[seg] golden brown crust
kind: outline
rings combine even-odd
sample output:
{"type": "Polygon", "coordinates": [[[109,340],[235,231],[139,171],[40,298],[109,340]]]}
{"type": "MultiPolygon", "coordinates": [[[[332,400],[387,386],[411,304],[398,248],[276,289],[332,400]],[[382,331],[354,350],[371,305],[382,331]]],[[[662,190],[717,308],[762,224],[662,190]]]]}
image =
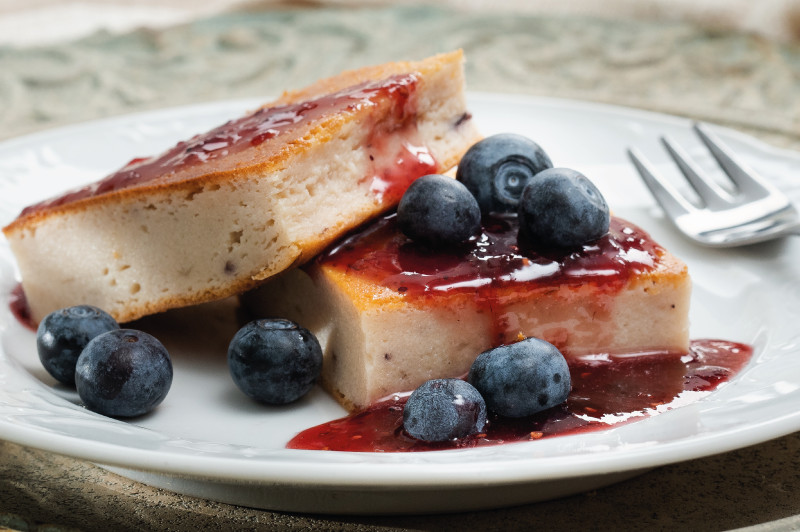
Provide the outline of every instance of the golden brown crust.
{"type": "MultiPolygon", "coordinates": [[[[381,309],[401,308],[407,305],[404,297],[396,292],[330,268],[323,268],[324,273],[354,304],[361,311],[381,309]]],[[[249,279],[241,279],[222,289],[209,291],[184,297],[170,297],[143,305],[117,317],[117,321],[122,323],[135,320],[146,315],[165,311],[174,308],[208,302],[235,295],[252,289],[275,277],[271,273],[249,279]]],[[[686,282],[689,277],[687,266],[676,257],[667,252],[662,257],[656,269],[633,277],[629,281],[627,289],[645,286],[647,290],[660,290],[667,287],[671,289],[686,282]]],[[[299,243],[300,252],[289,267],[281,272],[289,271],[306,263],[329,245],[359,224],[355,223],[348,226],[344,225],[335,229],[325,238],[299,243]]],[[[382,212],[375,212],[373,216],[378,216],[382,212]]]]}
{"type": "MultiPolygon", "coordinates": [[[[343,293],[347,296],[360,311],[385,310],[402,308],[408,305],[405,296],[394,291],[371,282],[327,266],[318,266],[314,265],[315,273],[320,272],[343,293]]],[[[655,269],[631,277],[628,281],[626,289],[633,289],[644,286],[646,291],[659,291],[666,288],[672,289],[687,282],[689,278],[688,269],[684,263],[668,252],[664,252],[655,269]]],[[[536,297],[539,290],[535,286],[531,286],[530,297],[536,297]]],[[[469,294],[464,294],[462,299],[469,300],[475,296],[469,294]]],[[[552,287],[548,287],[543,289],[550,292],[552,287]]]]}
{"type": "Polygon", "coordinates": [[[643,286],[650,285],[657,288],[646,287],[646,291],[653,290],[660,290],[666,287],[672,289],[687,282],[689,278],[688,267],[679,259],[670,253],[665,251],[654,270],[640,274],[630,279],[628,287],[631,289],[643,286]]]}
{"type": "Polygon", "coordinates": [[[326,94],[339,91],[367,81],[386,78],[395,75],[410,72],[419,72],[424,75],[437,71],[445,66],[454,62],[460,63],[463,59],[463,51],[460,49],[455,51],[436,55],[420,62],[401,61],[366,67],[357,70],[345,71],[335,76],[317,81],[311,85],[299,90],[284,92],[279,99],[263,107],[269,107],[300,102],[326,94]]]}
{"type": "Polygon", "coordinates": [[[357,410],[356,406],[351,400],[347,399],[343,393],[324,377],[322,377],[319,382],[320,386],[344,408],[351,413],[357,410]]]}
{"type": "Polygon", "coordinates": [[[208,290],[179,297],[171,296],[160,300],[142,303],[135,307],[130,307],[121,312],[117,312],[114,317],[118,323],[126,323],[148,315],[163,312],[172,309],[214,301],[239,294],[257,287],[267,280],[241,279],[231,283],[224,288],[213,290],[208,290]]]}

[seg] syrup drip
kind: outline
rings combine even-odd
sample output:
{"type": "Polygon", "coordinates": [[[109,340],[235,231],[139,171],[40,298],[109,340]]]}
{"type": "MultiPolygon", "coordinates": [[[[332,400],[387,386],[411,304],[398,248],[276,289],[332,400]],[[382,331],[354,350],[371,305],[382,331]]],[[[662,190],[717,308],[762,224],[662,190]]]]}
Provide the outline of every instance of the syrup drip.
{"type": "Polygon", "coordinates": [[[487,215],[482,218],[482,233],[461,245],[446,249],[432,249],[411,240],[398,230],[396,214],[389,214],[360,232],[349,237],[320,257],[316,263],[321,267],[337,270],[392,290],[403,296],[408,303],[422,308],[445,305],[465,298],[476,303],[479,312],[488,312],[492,317],[494,347],[514,341],[518,332],[508,323],[507,308],[525,298],[538,297],[542,292],[591,284],[598,300],[604,295],[612,295],[622,289],[630,277],[654,269],[664,251],[647,233],[629,222],[612,217],[609,233],[597,240],[572,250],[533,248],[518,238],[519,227],[516,215],[487,215]]]}
{"type": "Polygon", "coordinates": [[[9,307],[13,315],[18,321],[18,322],[31,331],[36,332],[38,328],[38,324],[33,320],[28,302],[21,284],[17,284],[10,294],[9,301],[9,307]]]}
{"type": "Polygon", "coordinates": [[[397,204],[406,190],[414,180],[425,175],[437,173],[438,167],[432,155],[425,146],[417,145],[408,134],[399,135],[385,127],[378,127],[373,133],[368,149],[373,162],[367,179],[371,179],[371,191],[382,201],[387,204],[397,204]]]}
{"type": "Polygon", "coordinates": [[[525,418],[507,418],[491,415],[483,433],[447,442],[424,442],[407,435],[402,428],[403,410],[407,397],[395,396],[377,403],[361,412],[305,430],[287,443],[287,448],[297,449],[365,452],[411,452],[469,448],[532,440],[605,430],[644,419],[697,400],[732,378],[745,367],[752,354],[752,347],[743,344],[718,340],[694,340],[689,354],[659,353],[620,356],[600,355],[569,359],[572,389],[566,403],[525,418]]]}
{"type": "Polygon", "coordinates": [[[19,217],[89,198],[169,177],[187,168],[230,156],[263,143],[326,116],[355,111],[367,107],[389,106],[387,118],[375,126],[370,143],[372,163],[368,179],[372,179],[372,190],[381,200],[396,202],[410,183],[416,178],[436,171],[437,167],[430,152],[416,140],[416,90],[418,79],[414,73],[394,76],[379,82],[366,82],[335,93],[300,103],[263,108],[177,145],[160,156],[134,159],[120,170],[96,183],[25,208],[19,217]]]}

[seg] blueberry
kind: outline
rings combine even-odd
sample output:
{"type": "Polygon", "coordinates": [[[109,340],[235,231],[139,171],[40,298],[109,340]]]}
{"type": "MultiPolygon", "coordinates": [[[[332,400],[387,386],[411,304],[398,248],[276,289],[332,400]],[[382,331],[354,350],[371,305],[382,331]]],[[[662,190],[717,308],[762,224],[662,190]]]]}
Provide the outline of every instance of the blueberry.
{"type": "Polygon", "coordinates": [[[457,172],[457,180],[463,183],[476,198],[483,213],[496,212],[516,212],[524,186],[538,173],[553,166],[549,157],[539,145],[523,136],[512,134],[500,134],[486,138],[472,146],[461,159],[457,172]]]}
{"type": "Polygon", "coordinates": [[[486,351],[478,356],[471,368],[467,379],[483,396],[490,411],[509,417],[522,417],[531,415],[562,403],[567,399],[571,386],[571,380],[566,360],[556,347],[546,341],[535,338],[530,338],[520,342],[486,351]]]}
{"type": "Polygon", "coordinates": [[[405,192],[398,206],[397,217],[399,228],[405,235],[414,240],[432,246],[444,246],[457,244],[468,239],[479,231],[481,215],[477,202],[468,189],[458,182],[442,175],[427,175],[416,180],[405,192]]]}
{"type": "Polygon", "coordinates": [[[247,396],[264,403],[276,405],[289,403],[302,397],[312,389],[321,372],[323,359],[320,344],[312,333],[292,321],[283,319],[262,319],[251,322],[238,331],[231,342],[228,351],[228,364],[231,375],[236,384],[247,396]]]}
{"type": "Polygon", "coordinates": [[[90,341],[78,359],[75,380],[78,393],[87,408],[102,415],[117,417],[131,417],[144,414],[152,410],[164,400],[171,386],[173,375],[172,363],[165,347],[154,337],[144,332],[127,329],[119,329],[102,334],[90,341]]]}
{"type": "Polygon", "coordinates": [[[608,232],[610,220],[610,211],[605,199],[595,185],[583,175],[573,170],[562,168],[555,168],[541,172],[534,181],[528,183],[524,189],[519,207],[520,234],[529,242],[557,247],[569,247],[578,246],[597,239],[608,232]]]}
{"type": "Polygon", "coordinates": [[[75,370],[77,361],[82,351],[91,340],[100,334],[113,330],[119,329],[119,325],[110,315],[98,308],[87,305],[83,305],[63,309],[53,312],[46,316],[39,326],[37,332],[37,349],[40,360],[49,374],[62,383],[71,386],[75,386],[75,370]]]}
{"type": "Polygon", "coordinates": [[[415,438],[426,441],[444,441],[463,437],[482,431],[486,423],[486,404],[476,389],[468,383],[459,379],[438,379],[425,382],[411,394],[404,408],[403,415],[403,425],[406,432],[415,438]]]}

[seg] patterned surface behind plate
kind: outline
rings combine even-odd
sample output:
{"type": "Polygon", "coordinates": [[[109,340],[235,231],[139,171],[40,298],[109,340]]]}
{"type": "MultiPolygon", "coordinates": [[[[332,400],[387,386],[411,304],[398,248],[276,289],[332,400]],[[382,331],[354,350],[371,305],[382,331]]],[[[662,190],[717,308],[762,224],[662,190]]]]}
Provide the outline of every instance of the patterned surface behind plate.
{"type": "Polygon", "coordinates": [[[226,15],[162,31],[142,30],[126,36],[99,35],[70,44],[26,50],[0,49],[0,138],[46,127],[132,111],[208,100],[270,95],[289,87],[297,87],[348,68],[393,60],[416,58],[461,47],[468,53],[467,76],[471,90],[513,92],[573,98],[628,105],[786,135],[770,135],[774,142],[797,145],[800,105],[798,77],[799,48],[768,43],[757,37],[705,30],[681,22],[643,23],[589,19],[459,13],[442,9],[411,7],[354,11],[330,9],[253,12],[226,15]]]}

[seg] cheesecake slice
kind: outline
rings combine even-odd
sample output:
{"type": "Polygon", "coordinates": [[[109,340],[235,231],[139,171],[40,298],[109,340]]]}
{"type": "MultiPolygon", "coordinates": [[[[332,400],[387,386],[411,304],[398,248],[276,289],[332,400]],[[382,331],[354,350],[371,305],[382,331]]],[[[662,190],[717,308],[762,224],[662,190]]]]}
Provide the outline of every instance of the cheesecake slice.
{"type": "Polygon", "coordinates": [[[122,322],[167,309],[223,298],[252,288],[278,273],[307,261],[347,231],[393,207],[414,178],[450,169],[479,137],[466,107],[461,51],[419,61],[392,63],[344,73],[290,93],[243,117],[181,143],[159,156],[136,160],[101,181],[24,209],[18,218],[3,230],[18,261],[24,289],[35,322],[59,308],[80,304],[97,305],[122,322]]]}
{"type": "Polygon", "coordinates": [[[532,249],[517,241],[518,228],[516,216],[483,216],[481,236],[451,250],[432,250],[414,243],[397,230],[396,215],[391,213],[353,234],[302,268],[286,273],[243,297],[244,304],[257,316],[291,318],[316,334],[325,350],[321,384],[349,410],[361,409],[390,394],[413,390],[429,379],[465,376],[475,358],[485,350],[528,337],[539,337],[556,345],[567,357],[650,352],[689,352],[688,317],[691,283],[686,266],[653,241],[643,230],[619,218],[612,218],[609,234],[596,241],[574,250],[532,249]]]}

